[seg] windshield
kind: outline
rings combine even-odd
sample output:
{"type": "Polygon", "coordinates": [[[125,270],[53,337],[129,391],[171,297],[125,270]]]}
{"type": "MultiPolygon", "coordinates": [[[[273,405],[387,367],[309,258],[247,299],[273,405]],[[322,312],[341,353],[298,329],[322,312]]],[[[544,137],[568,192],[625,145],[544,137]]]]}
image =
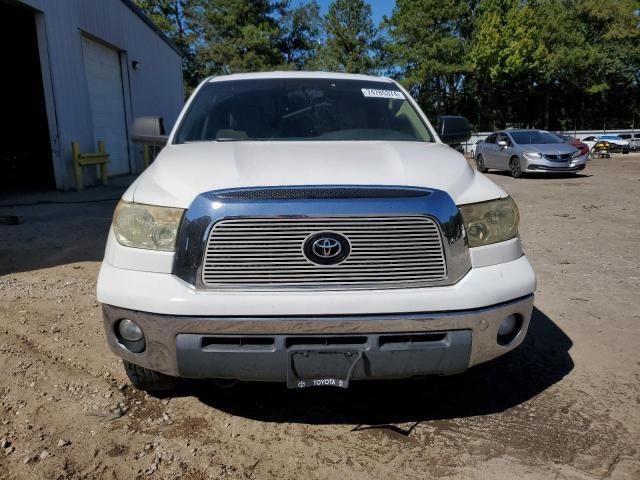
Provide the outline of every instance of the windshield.
{"type": "Polygon", "coordinates": [[[530,130],[532,131],[518,131],[510,132],[510,134],[514,140],[518,144],[543,144],[564,143],[562,139],[555,135],[545,131],[530,130]]]}
{"type": "Polygon", "coordinates": [[[343,140],[383,140],[433,142],[433,138],[425,125],[405,96],[394,84],[371,81],[324,79],[289,79],[236,80],[211,82],[204,85],[193,100],[178,129],[174,143],[205,141],[298,140],[302,141],[343,140]]]}

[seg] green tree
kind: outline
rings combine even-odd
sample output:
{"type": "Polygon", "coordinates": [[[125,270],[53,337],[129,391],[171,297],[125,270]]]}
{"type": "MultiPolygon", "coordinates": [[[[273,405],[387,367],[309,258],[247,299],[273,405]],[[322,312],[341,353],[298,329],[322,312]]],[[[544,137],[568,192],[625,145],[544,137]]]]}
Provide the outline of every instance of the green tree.
{"type": "Polygon", "coordinates": [[[203,5],[199,23],[202,33],[204,45],[201,51],[203,60],[211,74],[218,74],[228,72],[245,72],[271,70],[282,63],[282,56],[279,48],[280,30],[275,17],[282,12],[283,6],[282,2],[272,2],[268,0],[201,0],[203,5]]]}
{"type": "Polygon", "coordinates": [[[201,40],[201,34],[196,21],[201,12],[200,0],[135,0],[137,5],[172,42],[181,51],[183,66],[183,75],[187,94],[196,87],[204,74],[204,66],[200,59],[201,40]]]}
{"type": "Polygon", "coordinates": [[[571,129],[578,126],[579,105],[583,102],[585,88],[589,81],[592,57],[592,46],[588,41],[578,18],[572,1],[546,0],[540,0],[535,4],[541,41],[547,47],[543,67],[544,75],[537,88],[536,96],[538,100],[538,124],[546,128],[560,130],[571,129]]]}
{"type": "Polygon", "coordinates": [[[546,50],[541,38],[535,13],[530,5],[522,6],[518,1],[480,1],[478,9],[479,14],[468,58],[474,67],[470,82],[477,90],[474,97],[477,102],[479,123],[484,127],[484,119],[488,117],[495,126],[503,127],[510,124],[515,117],[522,126],[530,126],[531,119],[521,117],[526,113],[531,113],[526,104],[532,93],[532,86],[539,83],[544,74],[542,70],[545,63],[546,50]]]}
{"type": "Polygon", "coordinates": [[[280,35],[279,48],[286,66],[297,69],[304,69],[317,55],[320,44],[320,36],[322,29],[322,24],[319,7],[316,1],[312,1],[291,9],[289,3],[286,4],[278,23],[280,27],[280,35]]]}
{"type": "Polygon", "coordinates": [[[383,67],[407,86],[428,114],[458,113],[467,115],[478,130],[511,126],[557,129],[586,128],[622,128],[640,124],[640,0],[397,0],[390,18],[385,18],[381,29],[373,24],[370,5],[364,0],[335,0],[322,19],[315,0],[293,8],[290,0],[134,0],[182,52],[186,88],[189,92],[206,74],[269,70],[276,68],[302,69],[317,68],[338,71],[365,73],[379,72],[383,67]]]}
{"type": "Polygon", "coordinates": [[[379,31],[373,24],[371,6],[363,0],[335,0],[329,7],[328,11],[323,20],[323,24],[325,32],[325,42],[319,53],[316,66],[327,70],[354,73],[370,73],[378,66],[377,58],[380,47],[379,31]]]}
{"type": "Polygon", "coordinates": [[[471,21],[471,10],[466,0],[398,0],[390,18],[384,20],[391,41],[387,45],[387,61],[391,66],[391,70],[414,95],[429,114],[453,113],[459,109],[461,95],[466,75],[471,71],[471,66],[465,57],[468,49],[471,21]]]}
{"type": "Polygon", "coordinates": [[[573,4],[579,24],[589,44],[588,57],[588,74],[585,78],[584,97],[586,104],[581,106],[580,119],[584,122],[590,121],[594,127],[630,127],[635,122],[636,129],[640,118],[640,2],[636,0],[574,0],[573,4]]]}
{"type": "Polygon", "coordinates": [[[512,126],[542,127],[552,129],[590,128],[603,126],[603,118],[614,118],[617,125],[622,117],[633,117],[633,105],[638,105],[637,96],[633,87],[638,66],[633,53],[639,51],[637,1],[545,0],[532,0],[525,3],[507,0],[481,0],[469,56],[474,68],[467,81],[469,92],[468,99],[475,107],[475,116],[480,128],[512,126]]]}

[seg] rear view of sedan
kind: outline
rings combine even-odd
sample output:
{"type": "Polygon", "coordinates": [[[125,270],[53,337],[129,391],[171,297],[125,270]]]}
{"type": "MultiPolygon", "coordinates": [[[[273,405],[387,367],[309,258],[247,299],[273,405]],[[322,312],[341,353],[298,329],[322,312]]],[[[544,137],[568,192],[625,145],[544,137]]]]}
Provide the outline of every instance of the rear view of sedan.
{"type": "Polygon", "coordinates": [[[478,146],[475,157],[477,167],[479,171],[484,172],[490,169],[504,170],[509,171],[514,178],[522,177],[526,173],[560,172],[565,173],[576,173],[585,168],[588,154],[582,152],[556,135],[542,130],[528,130],[507,130],[494,133],[478,146]]]}

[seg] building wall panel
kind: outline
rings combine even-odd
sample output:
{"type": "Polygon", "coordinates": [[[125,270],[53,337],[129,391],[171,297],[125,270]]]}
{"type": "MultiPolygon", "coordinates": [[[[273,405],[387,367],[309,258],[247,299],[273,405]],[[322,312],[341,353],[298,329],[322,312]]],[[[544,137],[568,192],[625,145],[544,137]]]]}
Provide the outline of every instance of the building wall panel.
{"type": "MultiPolygon", "coordinates": [[[[94,138],[88,88],[83,61],[82,40],[83,34],[120,51],[122,58],[125,103],[127,111],[127,127],[129,131],[134,118],[140,116],[163,116],[167,130],[172,127],[184,102],[181,63],[180,55],[121,0],[25,0],[21,2],[43,13],[47,50],[59,137],[59,158],[56,170],[57,188],[68,189],[73,187],[71,152],[71,141],[79,141],[83,150],[95,150],[94,138]],[[139,62],[140,67],[134,70],[131,65],[133,61],[139,62]]],[[[142,165],[138,159],[138,168],[142,165]]]]}

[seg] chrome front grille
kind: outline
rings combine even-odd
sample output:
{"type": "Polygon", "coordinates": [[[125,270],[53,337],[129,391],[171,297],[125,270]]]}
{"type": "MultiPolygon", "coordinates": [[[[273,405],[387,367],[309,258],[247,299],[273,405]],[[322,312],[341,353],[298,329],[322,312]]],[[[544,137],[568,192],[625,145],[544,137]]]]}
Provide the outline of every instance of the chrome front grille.
{"type": "Polygon", "coordinates": [[[571,159],[572,155],[572,153],[568,153],[566,154],[544,154],[545,158],[549,160],[556,161],[565,161],[571,159]]]}
{"type": "Polygon", "coordinates": [[[439,227],[432,218],[424,216],[348,216],[342,217],[254,217],[226,219],[217,222],[211,230],[204,255],[202,281],[205,287],[260,288],[266,289],[283,287],[336,288],[381,288],[430,285],[444,280],[447,275],[444,249],[439,227]],[[319,232],[334,232],[345,236],[352,247],[348,259],[337,265],[318,265],[307,259],[303,252],[303,244],[307,238],[319,232]]]}

